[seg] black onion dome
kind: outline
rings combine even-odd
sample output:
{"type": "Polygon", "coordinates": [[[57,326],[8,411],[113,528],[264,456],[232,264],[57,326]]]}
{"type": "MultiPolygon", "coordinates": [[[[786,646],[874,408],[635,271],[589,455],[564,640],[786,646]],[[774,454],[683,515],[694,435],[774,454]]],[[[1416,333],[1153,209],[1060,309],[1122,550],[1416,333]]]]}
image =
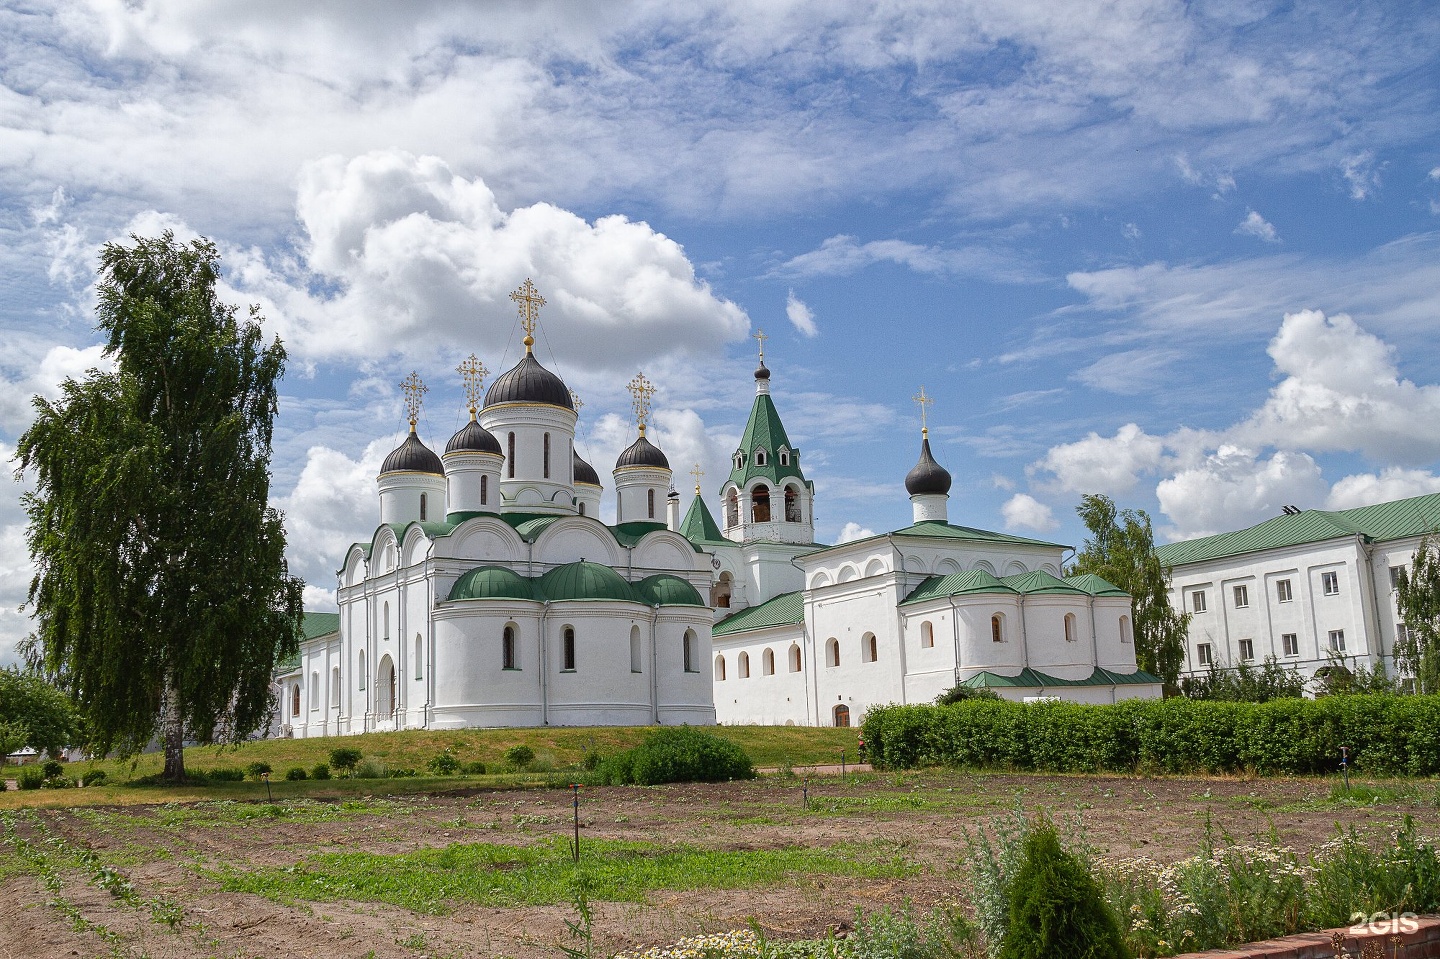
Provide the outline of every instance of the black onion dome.
{"type": "Polygon", "coordinates": [[[572,451],[574,482],[578,484],[584,484],[596,486],[602,486],[598,474],[592,466],[572,451]]]}
{"type": "Polygon", "coordinates": [[[528,353],[515,367],[498,377],[487,391],[484,403],[485,407],[503,403],[516,402],[541,403],[557,406],[567,410],[574,410],[572,399],[568,389],[560,378],[546,369],[534,358],[533,354],[528,353]]]}
{"type": "Polygon", "coordinates": [[[910,495],[927,494],[948,494],[952,484],[952,475],[933,459],[927,437],[923,439],[920,460],[906,476],[905,483],[907,491],[910,495]]]}
{"type": "Polygon", "coordinates": [[[472,419],[451,437],[445,449],[446,454],[458,452],[473,452],[490,453],[503,455],[500,444],[496,437],[483,427],[476,420],[472,419]]]}
{"type": "Polygon", "coordinates": [[[771,374],[769,370],[765,365],[763,359],[759,361],[759,365],[754,374],[754,378],[757,380],[767,380],[770,378],[771,374]]]}
{"type": "Polygon", "coordinates": [[[440,458],[420,441],[416,433],[411,431],[402,444],[390,453],[383,462],[381,469],[382,474],[394,472],[411,472],[443,475],[444,470],[440,458]]]}
{"type": "Polygon", "coordinates": [[[616,469],[631,467],[645,467],[669,469],[669,463],[663,452],[649,442],[649,440],[642,434],[632,445],[622,452],[615,464],[616,469]]]}

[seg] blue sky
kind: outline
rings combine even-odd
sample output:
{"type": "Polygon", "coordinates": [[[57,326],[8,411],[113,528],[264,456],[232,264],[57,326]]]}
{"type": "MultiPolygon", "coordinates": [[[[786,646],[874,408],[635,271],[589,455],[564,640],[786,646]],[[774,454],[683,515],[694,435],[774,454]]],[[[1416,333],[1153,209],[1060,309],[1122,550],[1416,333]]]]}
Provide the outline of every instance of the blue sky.
{"type": "MultiPolygon", "coordinates": [[[[686,489],[690,464],[702,463],[711,504],[751,402],[755,329],[764,328],[776,402],[817,486],[817,536],[826,542],[909,523],[902,478],[917,457],[919,420],[911,395],[925,386],[936,455],[954,474],[951,521],[1080,544],[1073,508],[1085,491],[1150,511],[1164,539],[1251,525],[1290,505],[1337,508],[1440,490],[1440,138],[1440,17],[1428,3],[1076,2],[433,3],[93,2],[12,4],[0,16],[0,454],[9,457],[29,418],[28,398],[101,361],[91,322],[95,252],[104,241],[167,229],[214,238],[225,254],[227,298],[258,305],[292,357],[276,437],[274,500],[287,514],[292,561],[317,609],[331,599],[340,551],[375,525],[374,472],[405,426],[396,384],[413,368],[431,385],[420,433],[436,446],[464,421],[456,363],[473,350],[495,374],[519,358],[510,291],[529,275],[549,298],[537,353],[583,396],[581,449],[604,476],[633,433],[623,384],[639,369],[657,383],[655,434],[686,489]]],[[[31,627],[20,607],[29,578],[17,482],[0,491],[0,661],[31,627]]]]}

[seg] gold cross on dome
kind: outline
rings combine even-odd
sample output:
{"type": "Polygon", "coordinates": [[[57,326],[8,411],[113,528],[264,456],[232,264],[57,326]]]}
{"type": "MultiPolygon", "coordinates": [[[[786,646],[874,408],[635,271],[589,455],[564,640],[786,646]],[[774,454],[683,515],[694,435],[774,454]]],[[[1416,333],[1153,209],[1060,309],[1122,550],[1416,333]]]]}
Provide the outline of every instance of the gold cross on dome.
{"type": "Polygon", "coordinates": [[[572,405],[575,411],[578,415],[584,404],[578,394],[572,389],[568,391],[572,401],[572,405]]]}
{"type": "Polygon", "coordinates": [[[759,359],[762,365],[764,360],[764,346],[765,342],[769,337],[764,333],[762,329],[757,328],[756,334],[752,334],[752,338],[756,339],[759,344],[759,359]]]}
{"type": "Polygon", "coordinates": [[[920,408],[920,412],[922,420],[922,436],[928,436],[927,413],[927,406],[934,404],[934,399],[926,394],[922,384],[919,391],[912,399],[920,408]]]}
{"type": "Polygon", "coordinates": [[[461,375],[468,407],[472,420],[475,418],[482,396],[482,391],[485,378],[488,374],[488,370],[473,352],[472,354],[457,366],[456,370],[461,375]]]}
{"type": "Polygon", "coordinates": [[[548,302],[540,294],[528,276],[522,285],[508,295],[517,305],[521,323],[526,333],[524,344],[530,354],[534,341],[533,335],[537,322],[539,309],[548,302]]]}
{"type": "Polygon", "coordinates": [[[699,463],[697,461],[690,473],[695,479],[695,493],[698,497],[701,493],[701,482],[704,472],[699,463]]]}
{"type": "Polygon", "coordinates": [[[655,392],[655,388],[642,372],[636,375],[626,387],[633,397],[632,406],[638,423],[640,436],[644,436],[651,408],[651,401],[655,392]]]}
{"type": "Polygon", "coordinates": [[[414,432],[423,403],[423,395],[429,390],[418,376],[418,372],[412,371],[406,379],[401,382],[400,388],[405,395],[405,404],[408,414],[411,431],[414,432]]]}

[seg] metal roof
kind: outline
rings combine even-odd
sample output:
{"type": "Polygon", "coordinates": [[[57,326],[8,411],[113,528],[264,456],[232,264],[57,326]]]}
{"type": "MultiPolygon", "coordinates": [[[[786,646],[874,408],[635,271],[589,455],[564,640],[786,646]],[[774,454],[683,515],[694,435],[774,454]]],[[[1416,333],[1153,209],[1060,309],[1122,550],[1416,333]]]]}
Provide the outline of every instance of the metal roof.
{"type": "Polygon", "coordinates": [[[1023,594],[1077,594],[1085,595],[1086,591],[1074,585],[1069,584],[1041,569],[1031,572],[1003,577],[1000,581],[1023,594]]]}
{"type": "Polygon", "coordinates": [[[802,591],[796,591],[778,595],[759,605],[742,610],[716,623],[712,630],[712,635],[718,636],[758,629],[799,624],[804,618],[802,591]]]}
{"type": "Polygon", "coordinates": [[[951,596],[982,593],[1014,594],[1018,591],[983,569],[972,569],[961,572],[929,577],[922,582],[899,604],[903,606],[951,596]]]}
{"type": "Polygon", "coordinates": [[[919,460],[906,476],[904,484],[909,495],[930,494],[948,494],[952,485],[952,475],[936,462],[932,454],[927,436],[922,439],[922,446],[919,460]]]}
{"type": "Polygon", "coordinates": [[[1132,673],[1117,673],[1096,666],[1089,677],[1075,680],[1063,679],[1027,667],[1013,677],[986,670],[964,680],[960,685],[970,688],[1054,688],[1119,685],[1162,684],[1162,679],[1139,669],[1132,673]]]}
{"type": "Polygon", "coordinates": [[[725,539],[712,515],[700,495],[696,495],[684,519],[680,524],[679,532],[694,544],[728,544],[731,542],[725,539]]]}
{"type": "Polygon", "coordinates": [[[380,471],[381,475],[393,472],[410,472],[443,475],[444,469],[440,457],[422,443],[412,428],[401,445],[388,454],[382,464],[380,471]]]}
{"type": "Polygon", "coordinates": [[[1129,598],[1130,594],[1126,591],[1093,573],[1087,573],[1067,577],[1063,580],[1067,584],[1073,586],[1093,596],[1112,596],[1129,598]]]}
{"type": "Polygon", "coordinates": [[[776,486],[785,478],[805,479],[799,465],[799,452],[791,445],[772,399],[767,392],[756,395],[738,450],[744,456],[742,468],[733,468],[726,482],[743,488],[752,478],[763,477],[776,486]],[[756,466],[754,454],[757,449],[765,450],[764,466],[756,466]],[[790,450],[787,465],[780,464],[779,452],[782,447],[790,450]]]}
{"type": "Polygon", "coordinates": [[[484,407],[511,402],[526,402],[547,404],[574,411],[574,407],[569,390],[558,376],[543,367],[532,354],[528,352],[515,367],[499,376],[491,385],[485,396],[484,407]]]}
{"type": "Polygon", "coordinates": [[[1156,548],[1156,555],[1164,566],[1172,567],[1266,550],[1365,535],[1371,541],[1383,541],[1423,535],[1440,530],[1440,492],[1356,509],[1336,511],[1308,510],[1296,514],[1278,516],[1250,528],[1206,537],[1165,544],[1156,548]]]}

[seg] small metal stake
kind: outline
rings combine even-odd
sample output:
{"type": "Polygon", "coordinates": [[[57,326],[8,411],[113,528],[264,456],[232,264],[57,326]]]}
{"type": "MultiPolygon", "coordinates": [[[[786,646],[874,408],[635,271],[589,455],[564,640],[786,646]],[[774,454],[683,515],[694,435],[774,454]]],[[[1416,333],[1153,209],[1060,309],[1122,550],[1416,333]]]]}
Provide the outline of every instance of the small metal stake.
{"type": "Polygon", "coordinates": [[[1348,794],[1350,787],[1348,775],[1348,747],[1340,746],[1341,756],[1341,766],[1344,779],[1345,789],[1348,794]]]}
{"type": "Polygon", "coordinates": [[[805,810],[809,811],[808,790],[808,777],[803,781],[802,788],[802,797],[805,810]]]}
{"type": "Polygon", "coordinates": [[[578,864],[580,847],[579,830],[579,792],[580,784],[576,783],[571,784],[573,796],[573,811],[574,833],[572,852],[573,861],[578,864]]]}
{"type": "Polygon", "coordinates": [[[846,754],[843,748],[840,753],[842,772],[842,782],[846,774],[846,760],[845,758],[846,754]]]}
{"type": "Polygon", "coordinates": [[[267,789],[267,800],[273,804],[273,797],[270,784],[270,772],[265,772],[261,774],[267,789]]]}

